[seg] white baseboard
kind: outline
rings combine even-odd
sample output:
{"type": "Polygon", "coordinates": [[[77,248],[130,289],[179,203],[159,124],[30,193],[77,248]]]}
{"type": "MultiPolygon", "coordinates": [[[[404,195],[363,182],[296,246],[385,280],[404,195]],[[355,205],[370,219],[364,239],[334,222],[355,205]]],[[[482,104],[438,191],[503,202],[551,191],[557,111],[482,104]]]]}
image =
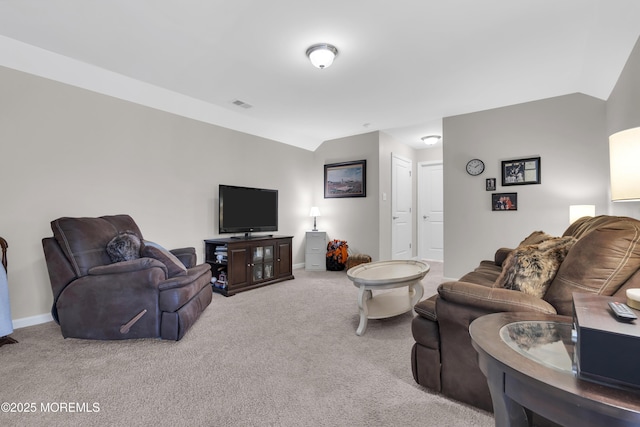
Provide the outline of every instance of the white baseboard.
{"type": "Polygon", "coordinates": [[[15,329],[23,328],[25,327],[32,326],[53,321],[53,316],[49,313],[44,314],[18,319],[12,320],[14,330],[15,329]]]}
{"type": "Polygon", "coordinates": [[[293,269],[301,269],[305,268],[305,263],[301,263],[297,264],[293,264],[293,269]]]}

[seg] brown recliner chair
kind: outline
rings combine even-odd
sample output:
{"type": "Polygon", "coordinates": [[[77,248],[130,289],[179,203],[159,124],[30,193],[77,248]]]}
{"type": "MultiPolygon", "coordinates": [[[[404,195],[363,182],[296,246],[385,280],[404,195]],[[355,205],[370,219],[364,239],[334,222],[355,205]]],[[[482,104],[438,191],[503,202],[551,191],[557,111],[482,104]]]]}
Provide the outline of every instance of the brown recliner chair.
{"type": "Polygon", "coordinates": [[[572,296],[574,292],[593,293],[608,296],[624,296],[627,288],[640,288],[640,221],[631,218],[602,215],[594,218],[585,217],[575,222],[564,232],[563,236],[574,236],[577,240],[567,253],[543,298],[496,286],[496,282],[503,269],[503,264],[511,250],[503,248],[496,251],[494,260],[482,261],[479,266],[456,281],[440,284],[438,294],[417,304],[414,309],[418,315],[413,319],[412,330],[415,341],[411,356],[413,376],[417,383],[452,398],[489,411],[493,409],[490,395],[486,380],[478,365],[477,354],[472,345],[468,329],[472,321],[479,317],[490,313],[512,311],[524,312],[528,311],[570,316],[572,312],[572,296]]]}
{"type": "Polygon", "coordinates": [[[143,240],[141,231],[129,215],[115,215],[96,218],[60,218],[51,222],[54,237],[43,238],[42,242],[54,298],[52,314],[64,337],[106,340],[141,338],[160,338],[170,340],[180,340],[212,300],[210,264],[196,265],[195,248],[185,248],[169,251],[143,240]],[[139,257],[114,263],[107,248],[116,237],[123,234],[133,234],[142,244],[139,257]]]}

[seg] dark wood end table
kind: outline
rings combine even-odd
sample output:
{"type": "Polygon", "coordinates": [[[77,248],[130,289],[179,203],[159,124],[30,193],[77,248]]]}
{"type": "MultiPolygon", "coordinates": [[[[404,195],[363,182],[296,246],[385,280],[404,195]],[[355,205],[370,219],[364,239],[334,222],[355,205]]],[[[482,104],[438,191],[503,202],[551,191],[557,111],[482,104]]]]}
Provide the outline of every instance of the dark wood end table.
{"type": "Polygon", "coordinates": [[[529,426],[529,413],[525,408],[561,425],[572,426],[640,426],[640,391],[622,389],[579,379],[572,368],[574,344],[571,335],[571,317],[533,313],[506,313],[488,314],[473,321],[469,329],[473,345],[478,353],[479,366],[487,378],[492,398],[496,426],[529,426]]]}

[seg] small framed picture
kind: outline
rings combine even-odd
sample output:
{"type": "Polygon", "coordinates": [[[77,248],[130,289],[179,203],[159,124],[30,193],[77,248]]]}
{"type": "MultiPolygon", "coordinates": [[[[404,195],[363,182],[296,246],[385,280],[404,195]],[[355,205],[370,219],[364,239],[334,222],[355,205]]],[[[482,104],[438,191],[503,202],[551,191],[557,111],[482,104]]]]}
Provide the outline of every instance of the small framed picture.
{"type": "Polygon", "coordinates": [[[491,196],[492,207],[492,211],[510,211],[517,210],[517,204],[518,206],[517,197],[517,193],[493,193],[491,196]]]}
{"type": "Polygon", "coordinates": [[[516,185],[539,184],[541,183],[540,165],[541,157],[531,158],[502,161],[502,185],[505,186],[516,185]]]}
{"type": "Polygon", "coordinates": [[[495,191],[496,189],[496,178],[487,178],[486,181],[486,191],[495,191]]]}
{"type": "Polygon", "coordinates": [[[350,162],[327,164],[324,167],[324,198],[330,198],[361,197],[366,197],[366,160],[359,160],[350,162]]]}

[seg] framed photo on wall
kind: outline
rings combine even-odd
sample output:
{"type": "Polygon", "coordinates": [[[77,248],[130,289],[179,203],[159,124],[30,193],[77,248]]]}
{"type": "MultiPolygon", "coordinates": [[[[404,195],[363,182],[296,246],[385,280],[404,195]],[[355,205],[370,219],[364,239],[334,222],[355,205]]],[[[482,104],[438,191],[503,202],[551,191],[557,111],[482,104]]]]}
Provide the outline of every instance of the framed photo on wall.
{"type": "Polygon", "coordinates": [[[496,189],[496,178],[487,178],[486,181],[486,191],[495,191],[496,189]]]}
{"type": "Polygon", "coordinates": [[[324,198],[366,197],[366,160],[359,160],[357,161],[329,164],[324,165],[324,198]]]}
{"type": "Polygon", "coordinates": [[[493,193],[491,196],[492,207],[492,211],[510,211],[517,210],[517,204],[518,206],[517,197],[517,193],[493,193]]]}
{"type": "Polygon", "coordinates": [[[531,158],[501,161],[502,179],[502,185],[505,186],[516,185],[539,184],[541,183],[540,167],[540,157],[531,158]]]}

